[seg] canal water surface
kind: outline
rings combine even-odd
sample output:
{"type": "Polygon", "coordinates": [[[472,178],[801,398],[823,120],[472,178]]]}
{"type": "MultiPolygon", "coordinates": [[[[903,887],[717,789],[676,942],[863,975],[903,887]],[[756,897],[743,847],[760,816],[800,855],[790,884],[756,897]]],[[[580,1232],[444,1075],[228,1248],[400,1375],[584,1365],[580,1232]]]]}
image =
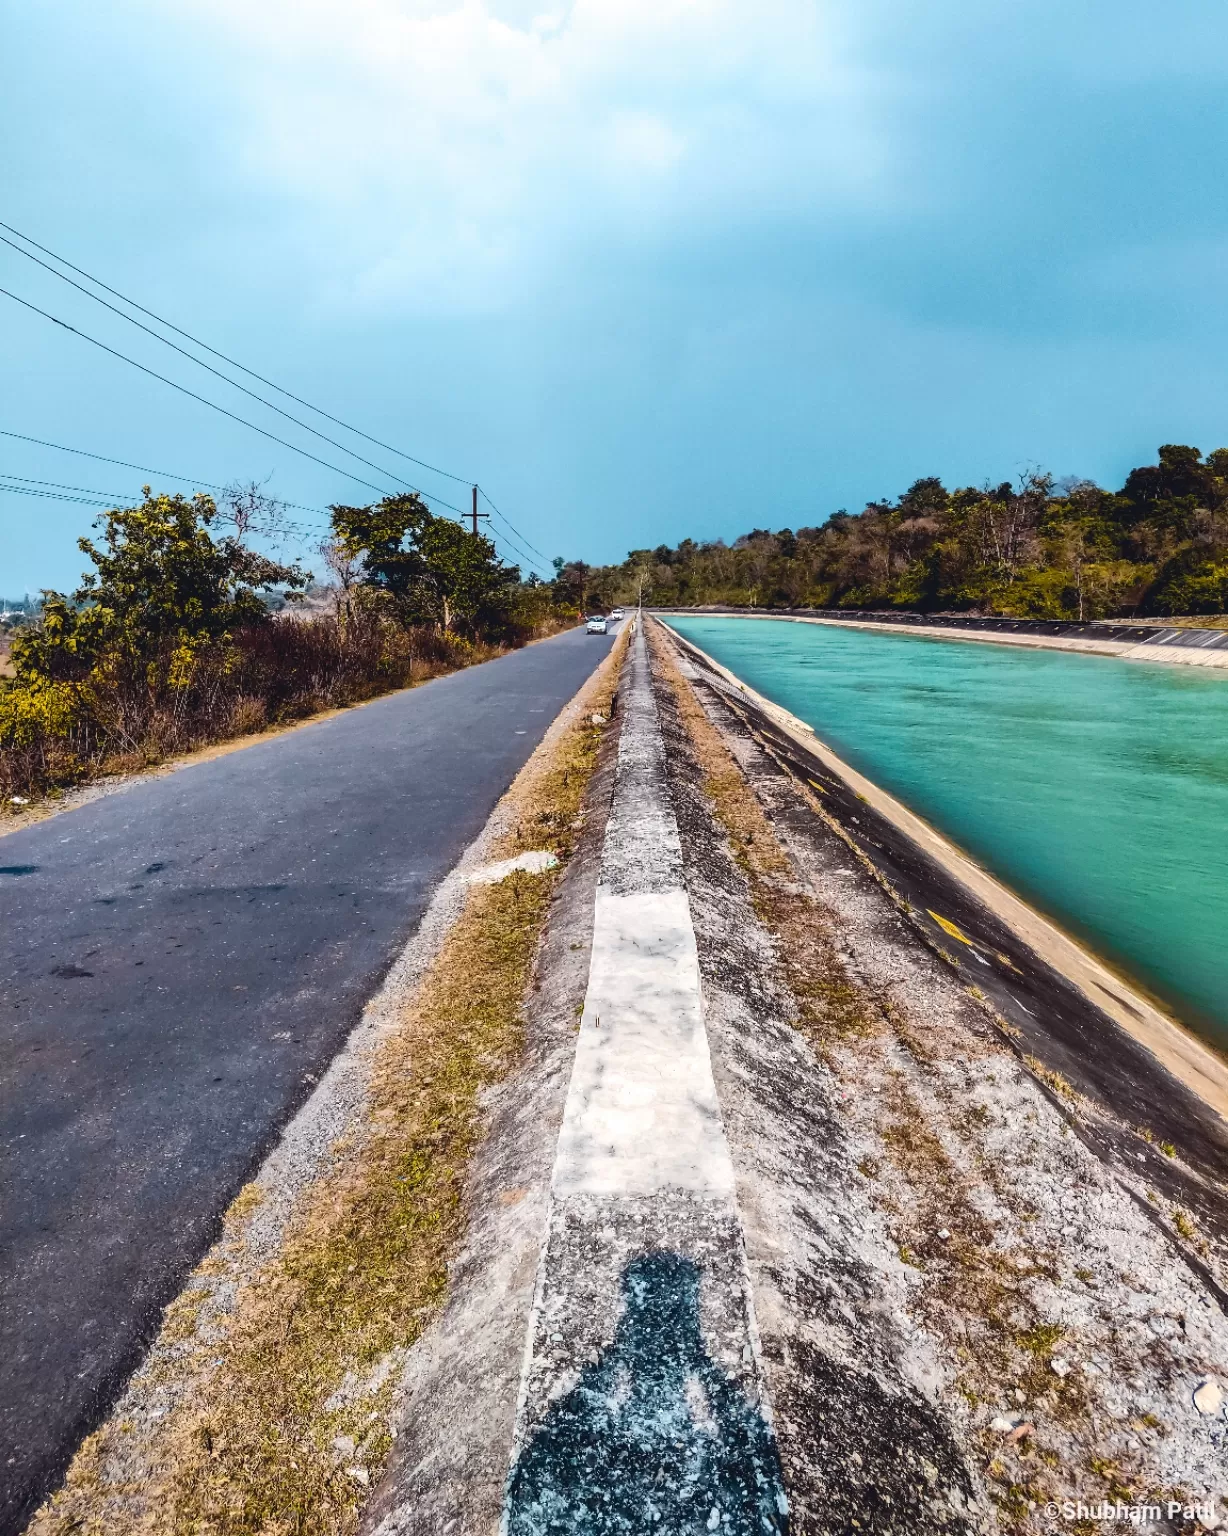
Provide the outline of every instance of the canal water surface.
{"type": "Polygon", "coordinates": [[[669,622],[747,683],[806,722],[840,756],[936,826],[1009,885],[1224,1050],[1228,1050],[1228,677],[1192,668],[782,621],[688,616],[669,622]]]}

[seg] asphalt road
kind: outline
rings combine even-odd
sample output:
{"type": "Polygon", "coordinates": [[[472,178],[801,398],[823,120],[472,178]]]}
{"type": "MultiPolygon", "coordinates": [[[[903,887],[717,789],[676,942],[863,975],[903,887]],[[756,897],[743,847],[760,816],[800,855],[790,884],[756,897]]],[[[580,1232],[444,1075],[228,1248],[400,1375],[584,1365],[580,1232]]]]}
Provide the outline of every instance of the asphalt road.
{"type": "Polygon", "coordinates": [[[101,1420],[156,1331],[159,1314],[219,1230],[220,1217],[346,1037],[427,905],[432,891],[479,829],[556,714],[606,653],[612,640],[571,633],[131,789],[0,839],[0,1536],[16,1533],[63,1472],[79,1440],[101,1420]]]}

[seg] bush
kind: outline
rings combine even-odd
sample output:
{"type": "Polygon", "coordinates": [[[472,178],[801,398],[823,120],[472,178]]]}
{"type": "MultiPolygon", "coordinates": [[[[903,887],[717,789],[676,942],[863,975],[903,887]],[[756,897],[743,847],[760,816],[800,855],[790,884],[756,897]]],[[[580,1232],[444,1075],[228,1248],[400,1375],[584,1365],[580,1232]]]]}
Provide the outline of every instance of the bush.
{"type": "Polygon", "coordinates": [[[371,579],[339,595],[334,611],[307,616],[286,608],[274,618],[265,598],[305,587],[308,574],[257,555],[235,537],[212,537],[216,509],[210,498],[154,497],[147,487],[143,505],[105,514],[101,544],[78,541],[95,567],[71,596],[46,592],[39,621],[20,628],[12,640],[13,678],[0,680],[0,810],[12,802],[101,772],[138,768],[177,752],[364,700],[478,660],[560,626],[545,590],[518,589],[508,568],[494,568],[484,540],[443,527],[414,505],[416,542],[404,558],[414,572],[403,593],[371,579]],[[428,555],[437,543],[448,557],[434,587],[428,555]],[[436,589],[442,614],[430,617],[436,589]]]}

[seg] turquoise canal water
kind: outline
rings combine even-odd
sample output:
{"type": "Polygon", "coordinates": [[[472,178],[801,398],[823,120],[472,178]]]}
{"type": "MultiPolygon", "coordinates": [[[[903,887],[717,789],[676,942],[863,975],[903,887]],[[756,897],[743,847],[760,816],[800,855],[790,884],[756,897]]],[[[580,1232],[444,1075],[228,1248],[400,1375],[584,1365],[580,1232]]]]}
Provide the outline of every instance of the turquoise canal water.
{"type": "Polygon", "coordinates": [[[839,755],[935,825],[1008,884],[1219,1046],[1228,1050],[1228,674],[1053,651],[1028,651],[980,642],[943,641],[783,621],[685,617],[669,622],[753,687],[806,722],[839,755]]]}

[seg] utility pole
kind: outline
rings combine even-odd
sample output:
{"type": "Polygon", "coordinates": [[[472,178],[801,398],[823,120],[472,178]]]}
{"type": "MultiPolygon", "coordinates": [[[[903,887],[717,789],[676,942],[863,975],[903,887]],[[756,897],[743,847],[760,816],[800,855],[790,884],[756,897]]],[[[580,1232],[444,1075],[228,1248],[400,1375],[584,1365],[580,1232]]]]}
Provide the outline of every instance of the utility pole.
{"type": "Polygon", "coordinates": [[[471,514],[472,522],[472,533],[476,537],[478,533],[478,522],[480,518],[489,519],[490,514],[486,513],[480,513],[478,510],[478,504],[479,488],[475,485],[472,489],[472,510],[471,514]]]}

